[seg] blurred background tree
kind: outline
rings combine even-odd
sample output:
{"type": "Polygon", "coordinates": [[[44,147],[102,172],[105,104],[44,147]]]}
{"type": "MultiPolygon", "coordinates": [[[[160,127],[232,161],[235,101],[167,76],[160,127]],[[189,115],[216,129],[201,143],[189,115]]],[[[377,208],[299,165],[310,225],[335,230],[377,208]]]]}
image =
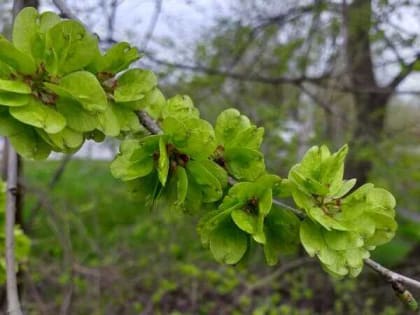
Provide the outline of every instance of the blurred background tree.
{"type": "MultiPolygon", "coordinates": [[[[340,1],[262,0],[197,1],[153,0],[71,0],[63,3],[97,34],[105,48],[115,41],[128,40],[145,53],[139,64],[160,73],[162,88],[168,96],[178,93],[191,95],[205,117],[213,122],[220,109],[237,107],[267,131],[264,146],[269,169],[283,176],[312,144],[326,143],[334,149],[349,142],[351,155],[348,161],[348,177],[357,177],[359,186],[368,179],[394,192],[398,202],[399,234],[391,244],[379,248],[375,253],[377,259],[410,275],[419,276],[420,238],[420,115],[418,77],[420,66],[420,0],[344,0],[340,1]]],[[[328,277],[315,265],[307,262],[301,253],[285,258],[277,270],[266,267],[258,254],[252,255],[245,266],[229,267],[216,265],[199,244],[194,229],[194,219],[159,210],[150,213],[125,192],[125,188],[108,175],[107,163],[94,161],[88,163],[67,159],[42,163],[28,162],[24,179],[27,194],[25,211],[26,225],[33,242],[33,251],[24,278],[24,302],[29,314],[351,314],[407,314],[385,284],[366,275],[356,281],[337,281],[328,277]]],[[[0,21],[4,32],[10,30],[11,0],[0,0],[0,21]]],[[[58,11],[54,4],[63,2],[40,0],[40,8],[58,11]]],[[[98,148],[96,156],[105,156],[105,149],[98,148]]]]}

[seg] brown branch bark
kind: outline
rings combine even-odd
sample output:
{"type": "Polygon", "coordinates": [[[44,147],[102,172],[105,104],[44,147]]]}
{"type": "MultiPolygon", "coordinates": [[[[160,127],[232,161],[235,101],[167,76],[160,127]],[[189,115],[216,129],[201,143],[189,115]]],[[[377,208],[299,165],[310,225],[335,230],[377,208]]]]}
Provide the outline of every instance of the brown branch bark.
{"type": "Polygon", "coordinates": [[[146,57],[154,63],[165,66],[196,72],[200,72],[209,75],[222,76],[237,80],[250,82],[254,82],[275,85],[288,84],[297,85],[301,84],[305,82],[316,84],[321,84],[330,74],[323,74],[319,76],[314,77],[306,76],[301,76],[293,78],[285,77],[268,77],[257,75],[252,75],[233,72],[221,69],[211,68],[203,66],[195,65],[191,65],[174,62],[169,61],[157,58],[149,52],[144,52],[146,57]]]}

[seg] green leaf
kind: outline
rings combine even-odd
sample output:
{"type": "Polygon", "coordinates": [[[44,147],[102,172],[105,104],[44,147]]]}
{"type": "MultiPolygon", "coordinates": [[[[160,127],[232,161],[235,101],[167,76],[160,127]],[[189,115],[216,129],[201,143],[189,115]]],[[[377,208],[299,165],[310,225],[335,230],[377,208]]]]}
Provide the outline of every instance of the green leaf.
{"type": "Polygon", "coordinates": [[[121,129],[121,131],[132,132],[136,132],[140,131],[142,127],[141,126],[138,118],[135,112],[132,110],[124,106],[120,106],[120,104],[110,103],[112,104],[110,104],[115,115],[117,117],[118,123],[121,129]]]}
{"type": "Polygon", "coordinates": [[[149,175],[154,169],[154,153],[158,151],[160,136],[151,136],[138,140],[126,140],[121,143],[120,152],[111,164],[111,172],[114,177],[127,181],[142,177],[149,175]]]}
{"type": "Polygon", "coordinates": [[[186,118],[182,120],[179,118],[168,117],[163,122],[161,126],[164,133],[168,135],[169,139],[168,141],[174,144],[179,150],[188,155],[191,155],[194,159],[199,160],[207,159],[214,151],[216,147],[215,140],[214,131],[211,125],[206,121],[196,118],[186,118]]]}
{"type": "Polygon", "coordinates": [[[259,213],[261,216],[265,216],[270,212],[272,205],[272,190],[267,188],[259,197],[258,204],[259,213]]]}
{"type": "Polygon", "coordinates": [[[181,167],[177,167],[177,168],[174,175],[177,181],[177,199],[176,204],[181,205],[179,204],[183,204],[187,197],[188,189],[188,179],[187,174],[185,169],[181,167]]]}
{"type": "Polygon", "coordinates": [[[67,124],[70,128],[76,131],[85,132],[93,131],[97,128],[99,124],[97,114],[90,112],[86,111],[81,105],[81,104],[73,99],[65,98],[59,98],[56,104],[57,106],[57,110],[66,117],[67,124]]]}
{"type": "Polygon", "coordinates": [[[301,175],[302,178],[310,178],[319,182],[320,174],[321,170],[320,169],[321,164],[324,159],[330,156],[330,153],[326,147],[324,146],[320,148],[317,146],[313,146],[306,152],[300,163],[296,165],[290,170],[289,175],[290,180],[290,175],[293,170],[298,171],[301,175]]]}
{"type": "Polygon", "coordinates": [[[268,265],[275,265],[278,261],[279,255],[284,254],[290,254],[295,252],[300,244],[299,235],[299,231],[300,221],[295,215],[284,209],[275,208],[266,216],[264,226],[264,232],[266,236],[266,242],[264,248],[264,253],[268,265]]]}
{"type": "Polygon", "coordinates": [[[157,88],[153,88],[153,89],[145,93],[144,97],[139,100],[130,102],[122,102],[117,104],[120,105],[131,110],[141,110],[145,109],[152,118],[156,120],[160,120],[162,108],[166,105],[166,101],[161,91],[157,88]]]}
{"type": "Polygon", "coordinates": [[[157,80],[156,76],[152,72],[148,70],[136,69],[132,69],[127,71],[123,74],[117,79],[117,86],[114,92],[114,98],[116,102],[131,102],[140,100],[144,98],[146,93],[152,90],[157,84],[157,80]]]}
{"type": "Polygon", "coordinates": [[[272,188],[278,181],[278,177],[267,175],[255,182],[242,182],[234,185],[228,192],[219,208],[221,210],[225,210],[229,209],[233,220],[237,226],[245,232],[249,233],[257,243],[265,244],[266,240],[264,229],[264,219],[271,210],[272,202],[272,188]]]}
{"type": "Polygon", "coordinates": [[[60,80],[59,87],[49,84],[46,86],[60,96],[66,98],[70,95],[80,103],[85,110],[96,112],[102,112],[106,111],[108,107],[108,103],[106,95],[97,78],[92,74],[86,71],[76,71],[64,77],[60,80]]]}
{"type": "Polygon", "coordinates": [[[19,94],[31,94],[31,89],[26,83],[19,81],[6,80],[0,79],[0,91],[11,92],[19,94]]]}
{"type": "Polygon", "coordinates": [[[0,36],[0,60],[16,70],[17,71],[24,74],[34,74],[36,71],[36,65],[32,57],[22,52],[17,49],[8,41],[4,37],[0,36]]]}
{"type": "Polygon", "coordinates": [[[298,189],[294,189],[292,192],[292,196],[295,203],[299,208],[307,210],[311,208],[316,206],[316,204],[314,200],[311,196],[306,193],[305,193],[298,189]]]}
{"type": "Polygon", "coordinates": [[[111,172],[113,176],[122,180],[127,181],[146,176],[152,172],[154,167],[153,163],[153,159],[151,159],[150,155],[145,152],[144,151],[144,155],[137,160],[133,162],[134,161],[127,160],[126,156],[122,155],[117,156],[115,160],[111,164],[111,172]]]}
{"type": "Polygon", "coordinates": [[[231,214],[232,219],[239,228],[245,232],[246,232],[252,235],[257,233],[258,229],[258,226],[259,222],[257,214],[253,214],[249,212],[242,208],[237,208],[232,211],[231,214]]]}
{"type": "Polygon", "coordinates": [[[13,31],[12,37],[14,46],[24,53],[28,54],[32,54],[32,45],[33,41],[37,36],[37,28],[36,21],[38,17],[38,13],[36,9],[32,7],[27,7],[20,11],[16,17],[14,22],[13,31]]]}
{"type": "Polygon", "coordinates": [[[7,64],[1,61],[1,58],[0,61],[0,77],[3,78],[9,78],[13,76],[14,71],[12,67],[11,67],[7,64]]]}
{"type": "Polygon", "coordinates": [[[159,179],[163,187],[164,186],[165,186],[167,180],[169,169],[169,161],[166,144],[164,137],[160,137],[159,142],[159,156],[157,168],[159,179]]]}
{"type": "Polygon", "coordinates": [[[320,228],[308,219],[305,219],[300,226],[300,239],[303,246],[308,255],[312,257],[320,253],[322,249],[326,246],[320,228]]]}
{"type": "Polygon", "coordinates": [[[297,165],[290,170],[289,175],[289,179],[301,190],[309,195],[326,196],[329,192],[328,186],[324,185],[315,179],[311,177],[307,177],[301,172],[301,168],[297,165]]]}
{"type": "MultiPolygon", "coordinates": [[[[375,228],[374,234],[370,236],[366,239],[366,246],[378,246],[384,244],[388,242],[395,236],[395,232],[397,228],[397,224],[393,216],[391,217],[387,215],[372,212],[365,215],[370,217],[371,223],[375,228]]],[[[366,218],[365,221],[369,221],[366,218]]]]}
{"type": "Polygon", "coordinates": [[[384,189],[380,188],[372,188],[368,193],[366,198],[366,202],[374,206],[383,210],[393,216],[395,214],[393,210],[395,209],[396,203],[395,199],[391,193],[384,189]]]}
{"type": "Polygon", "coordinates": [[[167,100],[167,104],[162,109],[162,118],[166,118],[171,117],[175,119],[181,119],[188,118],[186,119],[195,118],[199,118],[199,112],[194,106],[191,98],[185,95],[177,95],[167,100]]]}
{"type": "Polygon", "coordinates": [[[63,75],[75,71],[83,69],[86,66],[96,57],[98,49],[97,37],[87,32],[83,26],[79,22],[71,20],[64,20],[50,28],[46,35],[46,48],[48,53],[46,57],[46,67],[49,72],[53,74],[59,74],[63,75]]]}
{"type": "Polygon", "coordinates": [[[236,228],[232,220],[230,218],[219,223],[219,225],[210,233],[209,240],[210,249],[213,255],[217,261],[222,262],[228,264],[236,264],[242,259],[246,252],[248,245],[248,240],[246,234],[236,228]]]}
{"type": "Polygon", "coordinates": [[[144,177],[140,178],[126,182],[129,190],[132,194],[133,198],[145,207],[149,207],[154,208],[162,190],[162,187],[159,181],[157,176],[156,171],[152,171],[151,173],[144,177]]]}
{"type": "Polygon", "coordinates": [[[95,72],[103,72],[108,73],[115,74],[128,68],[130,64],[139,59],[140,57],[138,50],[125,41],[117,43],[107,50],[103,56],[99,55],[95,59],[91,65],[89,65],[89,69],[95,72]]]}
{"type": "Polygon", "coordinates": [[[54,134],[59,132],[65,128],[66,124],[66,119],[59,112],[52,108],[38,101],[31,97],[29,104],[24,106],[10,108],[10,113],[13,117],[22,122],[29,125],[39,128],[44,129],[48,133],[54,134]]]}
{"type": "Polygon", "coordinates": [[[330,230],[332,231],[323,230],[322,233],[325,241],[328,247],[334,250],[344,250],[363,247],[364,243],[363,238],[357,233],[344,231],[330,230]]]}
{"type": "Polygon", "coordinates": [[[37,130],[38,133],[43,139],[46,142],[56,151],[64,152],[69,153],[73,153],[81,147],[84,142],[84,138],[82,134],[73,130],[69,128],[64,128],[63,130],[57,133],[53,134],[49,134],[41,130],[37,130]]]}
{"type": "Polygon", "coordinates": [[[310,209],[309,208],[308,214],[312,219],[320,224],[325,228],[328,230],[334,229],[342,231],[344,231],[348,230],[347,226],[344,225],[335,219],[330,215],[326,214],[323,210],[318,207],[314,207],[310,209]]]}
{"type": "Polygon", "coordinates": [[[195,214],[199,213],[202,209],[202,203],[205,202],[203,196],[202,187],[195,181],[191,178],[188,177],[188,173],[187,172],[188,182],[188,189],[184,204],[184,211],[191,214],[195,214]]]}
{"type": "Polygon", "coordinates": [[[225,146],[230,144],[232,140],[238,133],[247,129],[251,126],[249,119],[245,116],[240,114],[239,110],[233,109],[228,109],[219,114],[217,119],[215,127],[216,136],[219,144],[221,144],[225,146]]]}
{"type": "Polygon", "coordinates": [[[45,33],[50,29],[61,21],[61,19],[56,13],[47,11],[49,12],[44,12],[39,15],[39,30],[37,30],[41,33],[45,33]]]}
{"type": "Polygon", "coordinates": [[[108,106],[104,112],[99,112],[96,114],[98,121],[98,125],[97,129],[104,133],[105,135],[115,137],[119,135],[120,133],[120,127],[117,115],[114,112],[113,107],[109,106],[108,106]]]}
{"type": "Polygon", "coordinates": [[[52,12],[45,12],[39,15],[35,9],[31,7],[27,7],[20,11],[15,20],[12,37],[13,39],[13,45],[21,51],[38,59],[42,59],[44,57],[45,49],[45,34],[48,30],[61,21],[60,17],[56,14],[52,12]]]}
{"type": "Polygon", "coordinates": [[[166,104],[166,100],[164,96],[160,90],[156,88],[154,88],[154,89],[148,92],[143,99],[137,102],[138,106],[134,109],[140,109],[145,108],[146,110],[152,118],[156,119],[156,120],[161,117],[163,109],[166,104]]]}
{"type": "Polygon", "coordinates": [[[203,160],[199,162],[212,174],[218,179],[223,190],[227,185],[228,183],[228,175],[226,171],[220,166],[214,162],[210,160],[203,160]]]}
{"type": "Polygon", "coordinates": [[[0,91],[0,105],[12,107],[23,106],[28,104],[31,97],[30,95],[22,94],[18,94],[10,92],[6,92],[0,91]]]}
{"type": "Polygon", "coordinates": [[[214,202],[220,199],[223,195],[223,191],[220,183],[218,179],[211,173],[199,162],[190,160],[187,164],[186,169],[188,174],[192,179],[200,188],[202,192],[203,196],[203,202],[214,202]]]}
{"type": "Polygon", "coordinates": [[[344,165],[344,160],[347,154],[349,146],[345,145],[335,153],[327,158],[325,158],[321,165],[320,172],[320,177],[319,181],[324,184],[328,184],[330,187],[334,187],[336,185],[341,183],[343,177],[344,165]]]}
{"type": "Polygon", "coordinates": [[[0,113],[0,134],[8,137],[12,145],[19,154],[28,159],[43,159],[47,158],[51,151],[51,147],[46,143],[42,139],[36,132],[34,128],[24,124],[14,119],[7,113],[0,113]]]}
{"type": "Polygon", "coordinates": [[[239,147],[251,149],[255,150],[259,150],[263,139],[264,133],[264,128],[260,127],[258,129],[255,125],[248,128],[239,132],[236,135],[232,135],[231,139],[225,148],[235,147],[239,147]]]}
{"type": "Polygon", "coordinates": [[[203,215],[200,219],[197,226],[197,231],[200,236],[203,246],[208,247],[209,245],[209,238],[211,233],[221,222],[225,220],[229,220],[231,209],[226,210],[216,210],[210,211],[203,215]]]}
{"type": "Polygon", "coordinates": [[[238,180],[254,180],[260,176],[265,172],[265,165],[262,153],[258,151],[246,148],[236,147],[238,148],[232,148],[225,150],[224,154],[224,158],[228,172],[238,180]]]}
{"type": "Polygon", "coordinates": [[[346,195],[354,186],[355,185],[357,180],[356,179],[352,179],[348,180],[343,180],[341,186],[337,186],[337,187],[336,191],[331,190],[329,195],[332,197],[336,198],[340,198],[346,195]]]}

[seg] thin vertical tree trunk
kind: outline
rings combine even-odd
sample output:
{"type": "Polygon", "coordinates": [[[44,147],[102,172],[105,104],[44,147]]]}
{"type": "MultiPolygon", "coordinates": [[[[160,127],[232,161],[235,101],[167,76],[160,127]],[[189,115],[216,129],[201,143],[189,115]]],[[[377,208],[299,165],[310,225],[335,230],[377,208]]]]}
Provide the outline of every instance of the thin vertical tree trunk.
{"type": "Polygon", "coordinates": [[[18,292],[17,283],[15,258],[14,245],[14,232],[16,209],[17,204],[16,202],[18,175],[18,156],[12,147],[9,147],[8,152],[7,190],[6,223],[5,230],[6,228],[6,280],[7,300],[8,304],[7,309],[8,314],[13,315],[21,315],[23,314],[21,309],[18,292]]]}
{"type": "Polygon", "coordinates": [[[385,113],[387,104],[394,90],[388,88],[379,86],[375,78],[371,50],[370,32],[372,23],[372,0],[355,0],[350,4],[343,3],[343,20],[346,24],[346,55],[348,71],[352,89],[352,93],[355,105],[356,115],[354,134],[352,144],[353,149],[349,157],[349,163],[347,171],[347,176],[357,178],[359,186],[366,182],[370,171],[372,168],[372,162],[369,155],[358,156],[358,152],[363,149],[374,147],[380,140],[384,125],[385,113]]]}

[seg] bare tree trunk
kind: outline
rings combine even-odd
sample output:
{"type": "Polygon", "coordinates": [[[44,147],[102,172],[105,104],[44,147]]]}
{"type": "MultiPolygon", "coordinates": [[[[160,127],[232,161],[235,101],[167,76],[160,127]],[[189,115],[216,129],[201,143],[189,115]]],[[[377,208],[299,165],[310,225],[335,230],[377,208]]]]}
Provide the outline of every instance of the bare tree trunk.
{"type": "Polygon", "coordinates": [[[18,156],[11,146],[8,151],[8,161],[7,184],[7,199],[5,227],[6,231],[6,251],[5,255],[6,257],[6,275],[7,307],[7,313],[11,315],[22,315],[17,286],[17,280],[15,267],[14,236],[15,217],[17,208],[16,197],[18,177],[18,156]]]}
{"type": "Polygon", "coordinates": [[[372,59],[371,54],[370,31],[372,22],[372,4],[371,0],[355,0],[349,5],[343,4],[343,20],[347,22],[346,39],[346,53],[347,65],[352,89],[352,93],[355,105],[356,117],[352,147],[353,149],[349,157],[348,177],[353,177],[358,179],[358,185],[365,183],[372,168],[372,161],[367,156],[358,157],[357,153],[360,149],[372,147],[380,140],[384,125],[385,113],[387,104],[394,90],[379,86],[375,79],[372,59]]]}

